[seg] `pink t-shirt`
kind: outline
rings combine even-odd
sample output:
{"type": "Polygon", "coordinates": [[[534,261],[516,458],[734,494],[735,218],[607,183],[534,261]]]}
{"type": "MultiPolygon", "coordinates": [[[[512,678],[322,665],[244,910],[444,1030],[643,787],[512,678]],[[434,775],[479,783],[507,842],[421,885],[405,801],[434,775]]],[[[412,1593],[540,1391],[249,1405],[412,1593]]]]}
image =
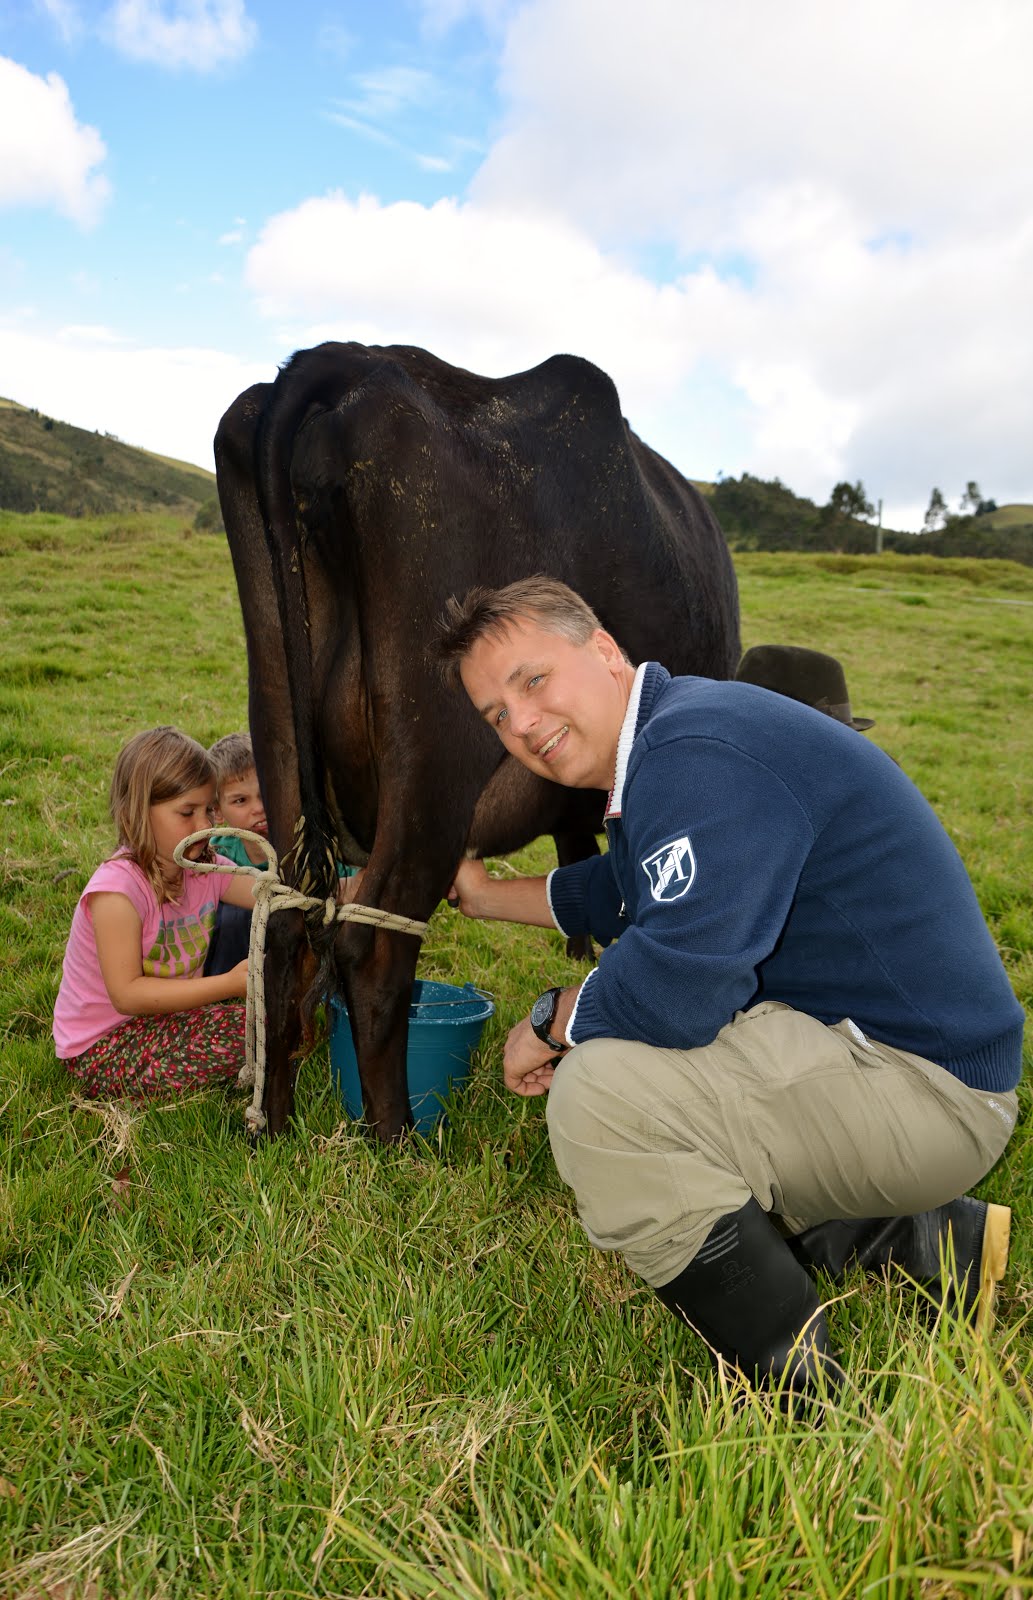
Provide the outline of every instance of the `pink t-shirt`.
{"type": "Polygon", "coordinates": [[[64,958],[62,978],[55,1006],[53,1031],[58,1058],[75,1058],[128,1019],[112,1005],[101,973],[90,906],[90,897],[99,891],[125,894],[138,912],[142,926],[142,969],[145,976],[189,977],[201,974],[215,921],[217,905],[229,881],[229,876],[184,871],[181,899],[160,905],[143,871],[128,856],[120,855],[102,864],[87,883],[75,911],[64,958]]]}

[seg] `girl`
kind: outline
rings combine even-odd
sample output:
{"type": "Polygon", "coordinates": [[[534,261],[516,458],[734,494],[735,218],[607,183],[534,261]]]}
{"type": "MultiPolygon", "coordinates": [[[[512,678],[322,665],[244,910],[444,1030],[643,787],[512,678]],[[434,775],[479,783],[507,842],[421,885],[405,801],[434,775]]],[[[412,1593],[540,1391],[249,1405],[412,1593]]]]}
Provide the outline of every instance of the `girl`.
{"type": "MultiPolygon", "coordinates": [[[[234,1079],[244,1062],[246,960],[219,976],[201,976],[219,900],[253,909],[253,882],[242,876],[185,872],[172,859],[175,846],[192,832],[208,826],[215,795],[214,771],[205,749],[175,728],[165,726],[133,736],[119,754],[111,784],[110,807],[120,847],[90,878],[74,913],[54,1015],[55,1048],[87,1095],[147,1094],[200,1088],[216,1080],[234,1079]]],[[[192,859],[215,860],[202,841],[188,851],[192,859]]]]}

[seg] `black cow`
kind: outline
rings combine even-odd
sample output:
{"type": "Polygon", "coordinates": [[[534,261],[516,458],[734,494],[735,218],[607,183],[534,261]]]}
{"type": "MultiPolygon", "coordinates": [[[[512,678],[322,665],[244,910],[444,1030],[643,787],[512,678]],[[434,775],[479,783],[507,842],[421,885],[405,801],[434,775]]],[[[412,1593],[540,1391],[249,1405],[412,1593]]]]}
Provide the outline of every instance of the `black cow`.
{"type": "MultiPolygon", "coordinates": [[[[545,832],[555,835],[561,862],[594,852],[604,796],[550,785],[511,759],[465,699],[442,687],[428,651],[446,597],[543,572],[581,592],[633,659],[658,658],[673,671],[730,678],[739,660],[737,588],[730,557],[717,524],[697,490],[628,429],[611,379],[585,360],[561,354],[517,376],[491,380],[451,366],[419,348],[330,343],[294,355],[273,382],[243,392],[221,420],[215,443],[219,491],[236,574],[248,644],[250,722],[272,839],[291,882],[322,897],[335,891],[334,857],[366,865],[361,900],[423,920],[438,904],[464,851],[503,855],[545,832]]],[[[344,992],[352,1022],[367,1119],[380,1138],[392,1141],[410,1121],[405,1071],[408,1002],[420,944],[414,936],[348,923],[310,934],[328,980],[344,992]]],[[[301,914],[287,911],[271,917],[266,970],[268,1053],[265,1107],[270,1133],[281,1130],[290,1115],[301,1032],[299,1000],[310,968],[301,914]]]]}

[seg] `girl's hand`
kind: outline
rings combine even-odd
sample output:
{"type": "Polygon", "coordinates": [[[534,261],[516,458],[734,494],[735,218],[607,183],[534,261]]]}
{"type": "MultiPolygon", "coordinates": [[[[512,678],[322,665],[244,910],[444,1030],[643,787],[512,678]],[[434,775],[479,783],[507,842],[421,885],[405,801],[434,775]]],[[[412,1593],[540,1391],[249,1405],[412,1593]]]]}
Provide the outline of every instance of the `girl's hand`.
{"type": "Polygon", "coordinates": [[[248,970],[248,960],[246,957],[228,972],[227,977],[232,986],[231,991],[227,998],[246,998],[248,970]]]}

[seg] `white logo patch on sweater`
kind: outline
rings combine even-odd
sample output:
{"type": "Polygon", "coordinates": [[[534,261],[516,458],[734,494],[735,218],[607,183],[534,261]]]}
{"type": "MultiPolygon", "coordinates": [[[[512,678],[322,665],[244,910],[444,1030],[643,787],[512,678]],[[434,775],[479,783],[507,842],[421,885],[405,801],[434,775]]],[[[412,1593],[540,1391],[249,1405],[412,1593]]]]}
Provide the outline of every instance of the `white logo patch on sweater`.
{"type": "Polygon", "coordinates": [[[673,901],[684,895],[691,886],[696,874],[696,863],[689,838],[684,836],[663,846],[640,863],[649,880],[652,897],[659,902],[673,901]]]}

